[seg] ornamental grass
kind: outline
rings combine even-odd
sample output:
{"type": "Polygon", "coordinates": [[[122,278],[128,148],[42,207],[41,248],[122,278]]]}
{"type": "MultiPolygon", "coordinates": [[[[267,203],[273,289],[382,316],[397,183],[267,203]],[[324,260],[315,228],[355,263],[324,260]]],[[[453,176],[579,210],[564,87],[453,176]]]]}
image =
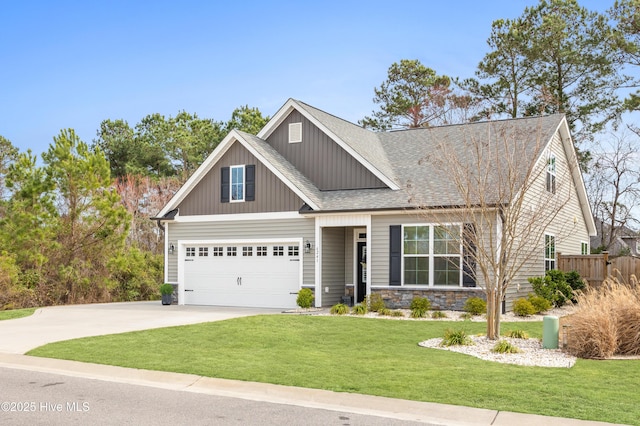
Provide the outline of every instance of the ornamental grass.
{"type": "Polygon", "coordinates": [[[606,359],[616,355],[629,356],[635,356],[640,355],[640,286],[636,277],[632,276],[630,284],[624,283],[613,277],[608,277],[598,289],[590,288],[576,293],[577,305],[574,313],[569,317],[563,319],[563,325],[567,325],[567,351],[577,357],[591,359],[606,359]]]}

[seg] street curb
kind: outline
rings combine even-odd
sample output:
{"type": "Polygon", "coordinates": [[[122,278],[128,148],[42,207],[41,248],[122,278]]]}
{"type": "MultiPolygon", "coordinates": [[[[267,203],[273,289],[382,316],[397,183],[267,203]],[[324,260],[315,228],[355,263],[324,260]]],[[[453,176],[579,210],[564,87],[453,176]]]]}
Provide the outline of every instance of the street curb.
{"type": "Polygon", "coordinates": [[[252,382],[204,377],[198,375],[146,370],[47,358],[43,358],[17,354],[0,353],[0,367],[36,371],[113,382],[236,398],[265,402],[339,411],[441,425],[464,426],[480,425],[487,426],[510,426],[516,424],[520,426],[536,426],[543,424],[550,426],[599,426],[612,425],[608,423],[509,412],[460,406],[414,401],[375,396],[252,382]]]}

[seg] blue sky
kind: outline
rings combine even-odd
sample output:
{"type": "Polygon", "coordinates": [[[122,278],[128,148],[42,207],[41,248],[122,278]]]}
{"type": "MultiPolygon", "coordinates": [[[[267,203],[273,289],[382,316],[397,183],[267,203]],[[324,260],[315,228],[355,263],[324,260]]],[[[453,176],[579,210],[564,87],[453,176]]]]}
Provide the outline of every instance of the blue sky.
{"type": "MultiPolygon", "coordinates": [[[[438,73],[456,77],[471,77],[487,49],[486,42],[494,19],[520,17],[525,7],[537,4],[537,0],[359,1],[172,1],[22,1],[0,0],[0,133],[21,150],[42,154],[62,128],[74,128],[83,140],[90,143],[103,119],[126,119],[132,127],[145,116],[154,112],[174,116],[182,110],[226,122],[234,109],[242,105],[259,108],[264,115],[273,115],[290,96],[354,122],[371,113],[373,90],[385,80],[389,65],[402,59],[417,59],[438,73]]],[[[590,9],[604,11],[610,2],[583,0],[579,3],[590,9]]]]}

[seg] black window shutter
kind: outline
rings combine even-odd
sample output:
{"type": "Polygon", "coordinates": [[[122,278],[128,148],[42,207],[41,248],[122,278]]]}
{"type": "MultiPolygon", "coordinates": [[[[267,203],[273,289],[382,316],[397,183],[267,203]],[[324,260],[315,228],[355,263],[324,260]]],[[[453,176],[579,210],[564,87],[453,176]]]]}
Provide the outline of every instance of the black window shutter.
{"type": "Polygon", "coordinates": [[[246,178],[245,201],[255,201],[255,165],[246,165],[245,168],[246,178]]]}
{"type": "Polygon", "coordinates": [[[390,228],[390,249],[389,270],[390,274],[389,281],[389,285],[393,286],[397,286],[401,285],[401,281],[402,249],[402,229],[401,225],[392,225],[390,228]]]}
{"type": "Polygon", "coordinates": [[[476,244],[477,238],[475,226],[473,223],[465,223],[463,227],[463,287],[476,287],[476,255],[477,251],[476,244]]]}
{"type": "Polygon", "coordinates": [[[221,202],[226,203],[230,202],[230,167],[221,167],[221,202]]]}

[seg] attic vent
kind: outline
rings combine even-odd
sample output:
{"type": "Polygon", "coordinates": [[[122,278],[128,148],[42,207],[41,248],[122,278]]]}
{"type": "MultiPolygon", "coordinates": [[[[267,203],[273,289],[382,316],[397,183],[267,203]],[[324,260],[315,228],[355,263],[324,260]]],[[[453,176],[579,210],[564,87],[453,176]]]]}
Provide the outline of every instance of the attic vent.
{"type": "Polygon", "coordinates": [[[302,142],[302,123],[300,122],[298,123],[290,123],[289,126],[289,143],[297,143],[302,142]]]}

